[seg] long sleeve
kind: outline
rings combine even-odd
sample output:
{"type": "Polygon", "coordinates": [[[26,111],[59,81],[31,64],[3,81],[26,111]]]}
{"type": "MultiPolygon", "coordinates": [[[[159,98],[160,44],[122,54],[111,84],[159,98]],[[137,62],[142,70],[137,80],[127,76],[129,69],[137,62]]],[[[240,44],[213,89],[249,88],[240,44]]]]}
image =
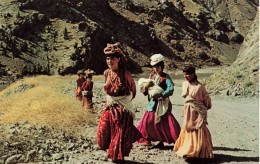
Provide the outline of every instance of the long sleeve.
{"type": "Polygon", "coordinates": [[[93,89],[93,84],[92,80],[89,84],[87,81],[85,81],[82,86],[82,89],[88,91],[92,91],[93,89]]]}
{"type": "Polygon", "coordinates": [[[82,85],[82,89],[85,90],[86,90],[88,85],[87,81],[85,81],[82,85]]]}
{"type": "Polygon", "coordinates": [[[79,78],[76,80],[77,86],[78,87],[82,87],[82,86],[86,79],[84,78],[79,78]]]}
{"type": "Polygon", "coordinates": [[[90,87],[89,88],[91,92],[93,89],[93,84],[94,84],[91,80],[90,85],[90,87]]]}
{"type": "Polygon", "coordinates": [[[125,72],[125,77],[126,79],[130,90],[133,94],[133,98],[135,98],[136,94],[136,86],[133,78],[132,77],[131,73],[129,72],[125,72]]]}
{"type": "Polygon", "coordinates": [[[170,75],[166,75],[166,79],[165,77],[167,88],[166,89],[162,94],[163,97],[168,97],[172,95],[173,95],[174,89],[174,85],[170,77],[168,76],[170,75]]]}

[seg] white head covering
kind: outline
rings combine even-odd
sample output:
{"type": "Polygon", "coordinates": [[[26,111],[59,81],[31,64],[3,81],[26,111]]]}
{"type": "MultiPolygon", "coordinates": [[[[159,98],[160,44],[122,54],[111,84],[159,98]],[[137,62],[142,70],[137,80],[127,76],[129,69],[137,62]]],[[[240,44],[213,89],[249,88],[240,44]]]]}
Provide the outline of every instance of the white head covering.
{"type": "Polygon", "coordinates": [[[155,54],[151,56],[151,60],[150,64],[153,66],[162,61],[164,61],[164,59],[163,55],[159,54],[155,54]]]}

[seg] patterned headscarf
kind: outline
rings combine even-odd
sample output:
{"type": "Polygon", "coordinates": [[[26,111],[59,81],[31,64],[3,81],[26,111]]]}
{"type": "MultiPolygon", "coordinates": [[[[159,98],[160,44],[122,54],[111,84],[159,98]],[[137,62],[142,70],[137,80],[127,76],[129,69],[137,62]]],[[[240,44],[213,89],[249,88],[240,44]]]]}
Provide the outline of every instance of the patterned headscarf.
{"type": "Polygon", "coordinates": [[[123,52],[119,47],[120,43],[118,42],[114,44],[107,43],[107,47],[104,48],[104,54],[107,56],[112,55],[117,53],[121,56],[119,57],[125,57],[124,53],[123,52]]]}

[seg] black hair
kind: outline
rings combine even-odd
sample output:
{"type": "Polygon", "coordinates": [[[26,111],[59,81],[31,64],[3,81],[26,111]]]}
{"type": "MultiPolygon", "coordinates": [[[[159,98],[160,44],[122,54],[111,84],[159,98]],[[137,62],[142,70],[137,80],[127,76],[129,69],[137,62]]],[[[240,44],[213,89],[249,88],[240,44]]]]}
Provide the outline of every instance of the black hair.
{"type": "Polygon", "coordinates": [[[112,54],[108,54],[104,55],[107,57],[114,56],[112,57],[122,58],[122,55],[120,53],[117,52],[112,54]]]}
{"type": "Polygon", "coordinates": [[[183,72],[187,73],[188,74],[194,74],[194,78],[193,81],[197,80],[197,76],[195,72],[195,67],[191,66],[187,66],[183,68],[183,72]]]}
{"type": "Polygon", "coordinates": [[[126,67],[126,62],[124,56],[118,52],[111,54],[107,54],[106,57],[110,57],[111,56],[118,58],[120,58],[120,60],[118,64],[118,69],[121,71],[125,72],[127,68],[126,67]]]}
{"type": "Polygon", "coordinates": [[[81,70],[80,69],[77,73],[78,76],[86,74],[81,70]]]}
{"type": "Polygon", "coordinates": [[[92,74],[90,73],[91,74],[86,74],[86,78],[92,78],[92,74]]]}
{"type": "Polygon", "coordinates": [[[186,72],[188,74],[194,74],[195,72],[195,67],[191,66],[187,66],[183,68],[183,72],[186,72]]]}
{"type": "Polygon", "coordinates": [[[161,66],[162,70],[164,69],[164,62],[162,61],[154,65],[153,66],[153,67],[160,66],[161,66]]]}

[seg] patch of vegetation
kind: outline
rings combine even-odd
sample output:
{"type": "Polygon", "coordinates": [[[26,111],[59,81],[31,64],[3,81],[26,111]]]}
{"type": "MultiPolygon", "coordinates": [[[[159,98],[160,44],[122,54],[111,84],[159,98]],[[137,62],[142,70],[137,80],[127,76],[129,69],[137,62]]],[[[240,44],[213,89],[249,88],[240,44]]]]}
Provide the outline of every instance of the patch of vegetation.
{"type": "Polygon", "coordinates": [[[248,89],[244,91],[244,95],[251,94],[252,92],[250,88],[248,88],[248,89]]]}
{"type": "Polygon", "coordinates": [[[228,84],[232,85],[235,84],[235,79],[234,78],[230,78],[229,80],[228,78],[228,84]]]}
{"type": "Polygon", "coordinates": [[[69,94],[65,94],[70,90],[74,91],[75,84],[69,83],[77,78],[74,76],[37,76],[35,77],[28,77],[24,79],[22,84],[19,86],[20,81],[19,81],[13,85],[18,85],[14,87],[12,85],[7,88],[0,93],[4,95],[10,91],[15,92],[11,95],[7,95],[4,97],[4,101],[0,101],[0,113],[5,113],[1,118],[0,123],[1,125],[6,124],[15,123],[21,120],[26,120],[31,124],[44,126],[45,125],[49,125],[56,128],[62,128],[69,131],[75,131],[72,129],[78,130],[73,127],[82,126],[88,124],[92,122],[96,122],[97,117],[83,110],[81,102],[74,97],[69,94]]]}
{"type": "Polygon", "coordinates": [[[242,74],[238,71],[237,70],[234,74],[234,77],[239,78],[243,77],[242,76],[242,74]]]}
{"type": "Polygon", "coordinates": [[[244,83],[244,87],[248,87],[254,84],[253,83],[253,82],[249,80],[246,80],[244,83]]]}

